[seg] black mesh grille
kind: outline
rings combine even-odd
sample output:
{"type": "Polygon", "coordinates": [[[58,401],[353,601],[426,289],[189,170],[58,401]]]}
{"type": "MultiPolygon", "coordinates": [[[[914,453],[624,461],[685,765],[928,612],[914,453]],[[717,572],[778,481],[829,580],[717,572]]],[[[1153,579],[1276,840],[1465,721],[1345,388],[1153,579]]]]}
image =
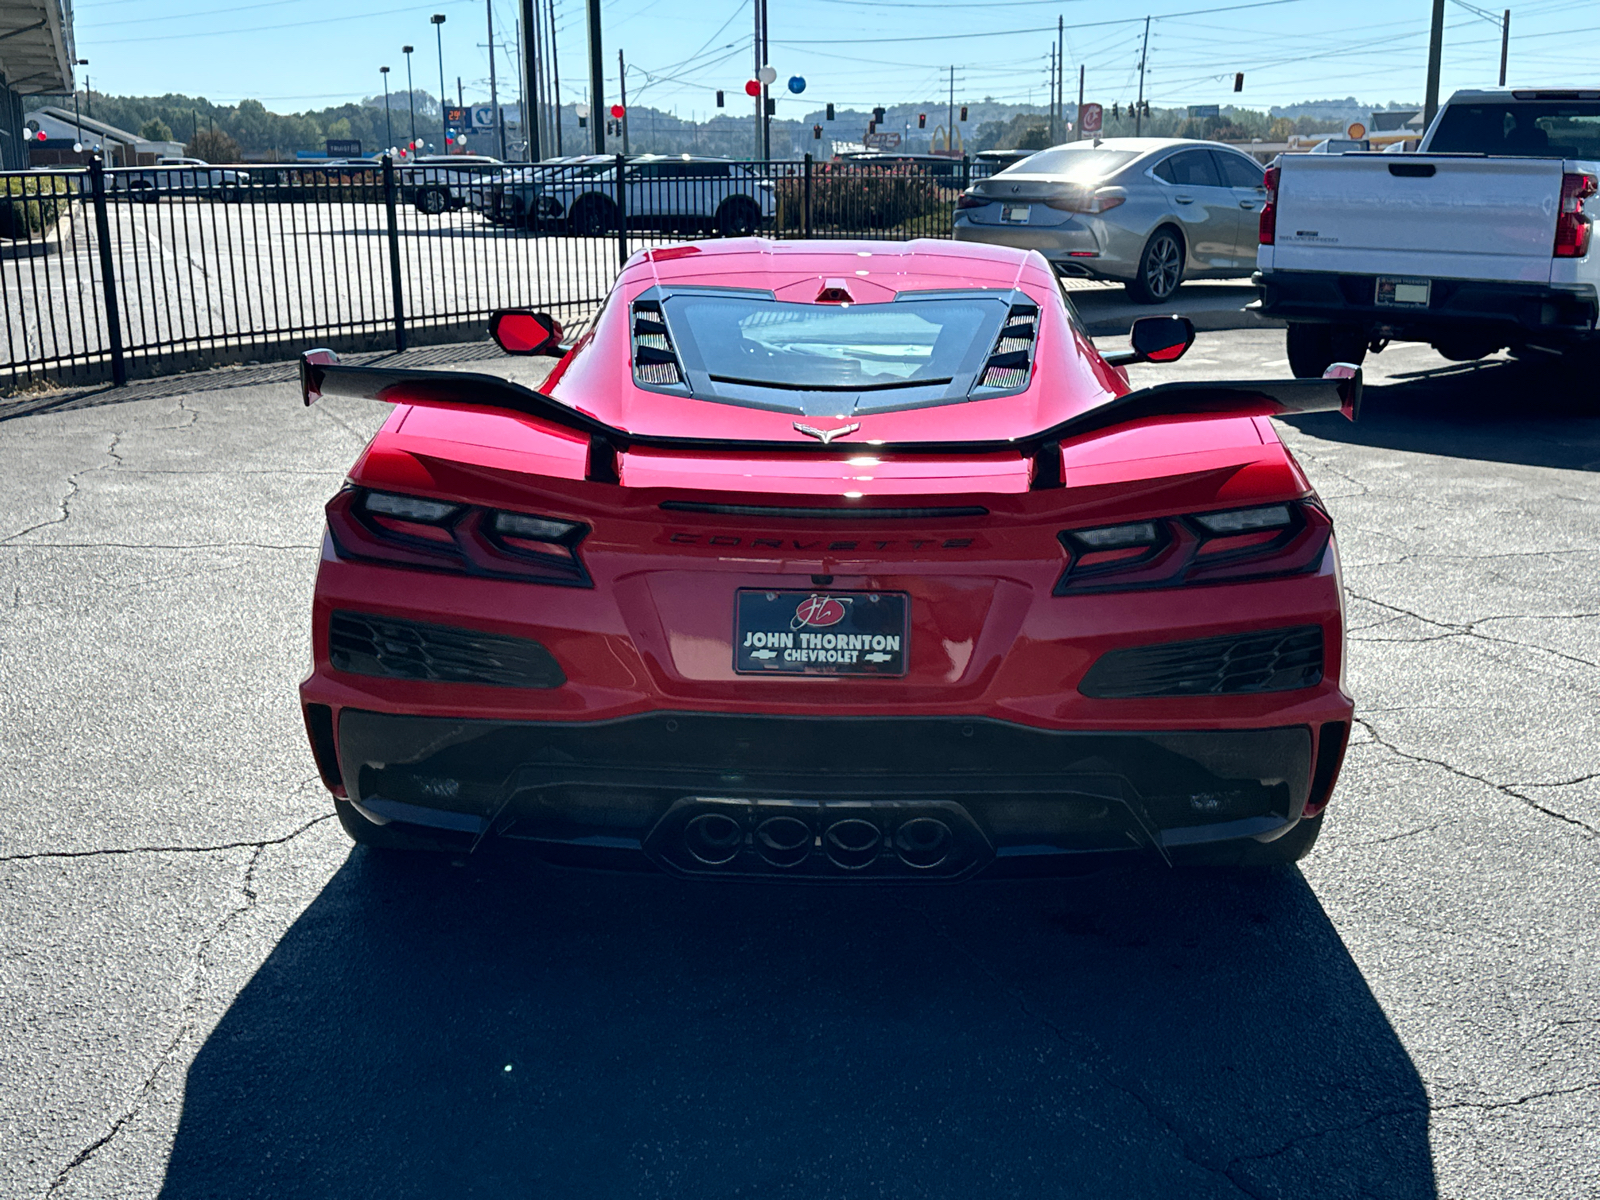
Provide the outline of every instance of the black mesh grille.
{"type": "Polygon", "coordinates": [[[633,309],[634,365],[637,382],[652,385],[677,385],[683,382],[682,373],[664,316],[659,305],[652,301],[635,302],[633,309]]]}
{"type": "Polygon", "coordinates": [[[1085,695],[1095,698],[1123,698],[1196,695],[1215,695],[1278,691],[1314,686],[1322,679],[1323,643],[1321,626],[1303,626],[1255,633],[1110,651],[1095,662],[1078,688],[1085,695]]]}
{"type": "Polygon", "coordinates": [[[335,611],[330,620],[330,660],[336,669],[356,674],[386,676],[433,682],[482,684],[508,687],[553,688],[566,683],[564,673],[546,648],[536,641],[446,626],[401,620],[345,611],[335,611]]]}
{"type": "Polygon", "coordinates": [[[1032,349],[1036,335],[1038,310],[1030,305],[1013,305],[980,377],[978,387],[1011,390],[1021,389],[1027,383],[1032,349]]]}

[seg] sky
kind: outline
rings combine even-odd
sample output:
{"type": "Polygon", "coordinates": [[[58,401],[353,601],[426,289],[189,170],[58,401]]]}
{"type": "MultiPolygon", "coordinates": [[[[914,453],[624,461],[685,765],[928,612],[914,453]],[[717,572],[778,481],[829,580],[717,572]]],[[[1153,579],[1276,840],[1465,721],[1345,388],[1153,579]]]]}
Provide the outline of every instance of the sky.
{"type": "MultiPolygon", "coordinates": [[[[1151,0],[1129,7],[1077,0],[768,0],[771,58],[781,84],[796,74],[807,82],[800,97],[778,90],[778,116],[798,118],[827,102],[844,106],[947,101],[953,68],[955,99],[1044,104],[1057,18],[1064,18],[1069,101],[1076,99],[1078,66],[1084,66],[1086,99],[1107,104],[1135,97],[1145,14],[1151,14],[1145,94],[1154,105],[1233,103],[1255,108],[1353,95],[1366,102],[1422,101],[1431,0],[1151,0]],[[1243,92],[1232,91],[1237,71],[1246,73],[1243,92]]],[[[494,8],[501,101],[516,100],[516,28],[521,0],[246,0],[79,0],[73,6],[78,54],[95,91],[129,95],[187,94],[227,105],[253,97],[278,113],[318,109],[380,93],[383,64],[396,91],[405,87],[404,43],[412,43],[416,86],[437,95],[441,73],[431,13],[441,13],[445,77],[451,94],[460,75],[469,101],[488,98],[487,4],[494,8]]],[[[752,66],[752,0],[601,0],[607,105],[617,100],[618,48],[627,56],[628,100],[702,120],[716,113],[714,92],[727,91],[728,112],[742,116],[752,66]]],[[[1509,83],[1592,84],[1600,16],[1586,0],[1530,0],[1512,6],[1509,83]]],[[[1501,10],[1448,0],[1441,93],[1498,82],[1501,10]]],[[[553,0],[563,101],[587,98],[587,0],[553,0]]]]}

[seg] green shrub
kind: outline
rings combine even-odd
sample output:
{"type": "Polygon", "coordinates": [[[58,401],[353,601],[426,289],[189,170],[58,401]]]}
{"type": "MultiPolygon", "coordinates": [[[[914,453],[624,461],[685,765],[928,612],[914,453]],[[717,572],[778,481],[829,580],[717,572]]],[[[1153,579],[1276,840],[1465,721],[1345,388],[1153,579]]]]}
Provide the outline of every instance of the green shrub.
{"type": "Polygon", "coordinates": [[[64,210],[70,187],[63,177],[41,173],[27,176],[7,176],[0,180],[0,236],[16,240],[47,232],[53,228],[64,210]]]}
{"type": "MultiPolygon", "coordinates": [[[[947,203],[941,181],[913,164],[875,165],[825,162],[814,165],[811,184],[811,229],[816,230],[891,230],[938,211],[947,203]]],[[[800,229],[803,223],[805,181],[799,176],[778,181],[778,229],[800,229]]]]}

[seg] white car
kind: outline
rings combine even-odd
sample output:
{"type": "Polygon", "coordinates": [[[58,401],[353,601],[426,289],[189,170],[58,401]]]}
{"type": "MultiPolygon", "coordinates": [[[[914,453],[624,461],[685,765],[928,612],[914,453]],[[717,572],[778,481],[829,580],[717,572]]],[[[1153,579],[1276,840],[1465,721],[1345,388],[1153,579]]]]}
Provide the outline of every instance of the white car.
{"type": "MultiPolygon", "coordinates": [[[[693,156],[639,155],[625,161],[623,202],[629,227],[711,229],[724,236],[750,235],[771,222],[778,208],[774,186],[747,163],[693,156]]],[[[498,223],[524,225],[528,228],[593,236],[618,229],[616,157],[592,155],[561,163],[542,164],[507,173],[487,188],[485,218],[498,223]]]]}
{"type": "Polygon", "coordinates": [[[1428,342],[1446,358],[1468,362],[1507,347],[1517,354],[1560,353],[1600,345],[1600,254],[1592,243],[1590,213],[1600,181],[1600,88],[1458,91],[1440,110],[1415,153],[1282,154],[1267,174],[1267,204],[1261,214],[1256,276],[1261,314],[1288,321],[1288,358],[1297,377],[1318,377],[1334,362],[1356,363],[1391,341],[1428,342]]]}
{"type": "Polygon", "coordinates": [[[234,168],[216,167],[198,158],[170,156],[157,157],[154,167],[135,171],[118,170],[108,173],[112,190],[124,192],[131,198],[149,202],[161,195],[174,196],[210,196],[225,195],[230,187],[249,184],[248,172],[234,168]]]}
{"type": "Polygon", "coordinates": [[[484,192],[488,184],[502,173],[508,164],[489,156],[455,154],[420,156],[398,168],[401,198],[428,216],[468,206],[481,207],[476,198],[484,192]]]}

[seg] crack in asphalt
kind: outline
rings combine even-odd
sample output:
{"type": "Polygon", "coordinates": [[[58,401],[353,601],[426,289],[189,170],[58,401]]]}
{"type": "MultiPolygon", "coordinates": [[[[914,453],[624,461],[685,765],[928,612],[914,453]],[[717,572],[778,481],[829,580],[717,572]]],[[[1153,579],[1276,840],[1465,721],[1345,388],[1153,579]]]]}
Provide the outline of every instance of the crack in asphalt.
{"type": "MultiPolygon", "coordinates": [[[[1046,1029],[1079,1062],[1084,1061],[1076,1051],[1080,1049],[1060,1026],[1044,1013],[1034,1008],[1023,991],[1009,984],[985,962],[941,926],[923,909],[906,905],[906,910],[919,917],[934,936],[949,945],[965,958],[1002,993],[1010,997],[1024,1016],[1046,1029]]],[[[1160,1114],[1151,1100],[1138,1090],[1108,1075],[1101,1075],[1108,1085],[1127,1096],[1142,1109],[1151,1123],[1163,1129],[1177,1146],[1184,1160],[1234,1187],[1239,1192],[1252,1200],[1265,1200],[1260,1194],[1234,1178],[1226,1168],[1217,1168],[1199,1158],[1183,1134],[1160,1114]]],[[[1092,1039],[1084,1037],[1083,1041],[1105,1060],[1109,1057],[1092,1039]]]]}
{"type": "Polygon", "coordinates": [[[1273,1149],[1256,1154],[1239,1156],[1229,1161],[1228,1168],[1237,1163],[1258,1161],[1279,1156],[1305,1143],[1333,1135],[1349,1134],[1388,1118],[1440,1113],[1466,1108],[1488,1111],[1517,1107],[1534,1101],[1600,1089],[1600,1081],[1591,1081],[1576,1086],[1551,1089],[1501,1101],[1456,1101],[1399,1107],[1375,1113],[1358,1122],[1316,1130],[1292,1139],[1273,1149]]]}
{"type": "MultiPolygon", "coordinates": [[[[215,852],[220,850],[249,848],[253,850],[239,885],[241,900],[224,915],[197,945],[191,957],[192,974],[179,1007],[180,1021],[177,1029],[129,1103],[105,1133],[78,1151],[58,1173],[45,1193],[46,1197],[54,1195],[75,1171],[111,1142],[143,1110],[166,1068],[173,1062],[193,1028],[197,1017],[197,999],[206,970],[210,948],[237,920],[255,907],[258,897],[253,885],[255,871],[268,847],[283,844],[333,816],[326,814],[305,823],[287,836],[256,842],[233,843],[210,848],[175,848],[182,852],[215,852]]],[[[141,853],[143,848],[58,854],[54,857],[84,857],[96,854],[141,853]]],[[[53,857],[47,854],[20,857],[53,857]]]]}
{"type": "Polygon", "coordinates": [[[1511,638],[1499,637],[1478,631],[1477,626],[1494,621],[1531,619],[1540,620],[1588,619],[1600,614],[1585,613],[1544,615],[1538,614],[1502,614],[1480,617],[1465,623],[1455,623],[1427,617],[1414,611],[1360,594],[1346,586],[1346,593],[1353,598],[1445,631],[1437,636],[1406,638],[1351,638],[1351,640],[1366,643],[1423,643],[1464,636],[1487,642],[1538,651],[1583,666],[1600,669],[1600,662],[1511,638]]]}
{"type": "Polygon", "coordinates": [[[11,543],[9,548],[37,550],[104,549],[152,550],[173,551],[225,549],[257,549],[281,551],[318,550],[321,543],[293,544],[277,544],[253,542],[222,542],[170,544],[110,542],[91,542],[87,543],[11,543]]]}
{"type": "Polygon", "coordinates": [[[1516,790],[1516,785],[1502,784],[1455,766],[1442,760],[1412,753],[1402,750],[1381,736],[1366,719],[1356,715],[1354,722],[1365,730],[1374,742],[1399,757],[1412,761],[1438,767],[1461,778],[1477,782],[1516,800],[1532,810],[1574,826],[1583,831],[1589,839],[1600,837],[1600,830],[1584,821],[1546,806],[1516,790]]]}
{"type": "MultiPolygon", "coordinates": [[[[79,476],[113,468],[103,463],[67,475],[68,491],[59,503],[59,512],[57,516],[18,531],[0,539],[0,544],[12,543],[17,539],[47,527],[66,523],[71,517],[71,503],[80,491],[79,476]]],[[[122,466],[123,459],[116,449],[123,435],[120,431],[110,434],[111,440],[103,453],[111,458],[116,466],[122,466]]]]}
{"type": "Polygon", "coordinates": [[[1341,839],[1341,846],[1350,848],[1369,847],[1390,843],[1426,833],[1445,825],[1455,823],[1441,820],[1427,825],[1411,829],[1398,833],[1370,840],[1353,842],[1341,839]]]}
{"type": "Polygon", "coordinates": [[[298,837],[315,826],[333,818],[335,814],[327,813],[310,820],[288,833],[276,838],[233,842],[199,846],[170,845],[162,846],[115,847],[73,851],[42,851],[0,856],[0,863],[55,859],[67,859],[146,854],[207,854],[239,849],[261,849],[286,843],[298,837]]]}

